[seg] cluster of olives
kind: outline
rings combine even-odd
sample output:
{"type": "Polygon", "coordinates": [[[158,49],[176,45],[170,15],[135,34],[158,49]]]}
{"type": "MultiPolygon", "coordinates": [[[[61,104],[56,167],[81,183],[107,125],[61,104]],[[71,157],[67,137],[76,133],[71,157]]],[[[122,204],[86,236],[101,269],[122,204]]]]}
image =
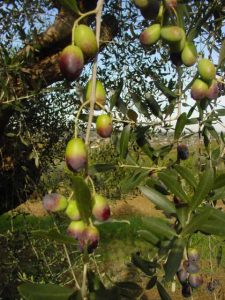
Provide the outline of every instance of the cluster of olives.
{"type": "MultiPolygon", "coordinates": [[[[68,200],[63,196],[57,193],[52,193],[44,196],[43,201],[43,206],[47,211],[56,212],[65,210],[66,215],[72,220],[68,228],[68,234],[78,240],[79,244],[79,248],[82,252],[85,248],[90,254],[97,246],[100,238],[98,229],[92,224],[88,224],[82,220],[76,200],[72,199],[68,200]]],[[[72,138],[68,143],[66,147],[65,158],[68,169],[75,173],[81,171],[86,167],[88,159],[88,153],[87,148],[84,142],[81,138],[72,138]]],[[[110,208],[106,199],[101,195],[95,193],[92,197],[92,216],[99,221],[106,221],[110,216],[110,208]]],[[[98,134],[103,137],[107,137],[111,135],[112,131],[112,123],[111,118],[106,114],[98,116],[96,126],[98,134]]]]}
{"type": "Polygon", "coordinates": [[[186,40],[186,34],[183,28],[173,25],[162,26],[161,21],[164,9],[175,9],[177,5],[177,1],[171,0],[164,1],[164,5],[160,4],[160,1],[155,0],[151,1],[147,0],[134,0],[136,6],[141,10],[143,17],[150,19],[154,19],[154,23],[148,27],[141,33],[140,37],[140,41],[144,47],[148,49],[152,45],[156,43],[160,38],[169,45],[170,51],[170,56],[173,63],[177,66],[183,64],[188,67],[189,67],[195,64],[197,60],[197,51],[194,43],[190,42],[186,40]]]}
{"type": "Polygon", "coordinates": [[[210,60],[204,58],[198,61],[198,70],[199,78],[196,79],[193,84],[191,88],[191,95],[193,99],[198,100],[208,99],[211,100],[217,98],[218,94],[219,91],[217,82],[215,78],[216,72],[215,66],[213,64],[210,60]]]}
{"type": "MultiPolygon", "coordinates": [[[[52,212],[65,211],[65,214],[70,218],[71,222],[68,228],[67,233],[71,236],[78,240],[79,244],[79,248],[82,252],[86,248],[89,254],[97,247],[100,238],[98,228],[92,224],[88,224],[81,219],[81,215],[79,211],[78,205],[76,200],[74,199],[67,200],[65,197],[57,193],[52,193],[44,196],[43,199],[43,205],[46,210],[52,212]]],[[[95,219],[99,221],[106,221],[110,216],[110,208],[106,199],[106,198],[99,194],[95,194],[92,198],[92,214],[95,219]]]]}
{"type": "Polygon", "coordinates": [[[182,285],[182,295],[185,297],[190,297],[192,293],[192,289],[200,286],[203,284],[203,280],[202,276],[199,272],[200,269],[198,264],[199,260],[199,254],[196,248],[189,248],[187,252],[188,259],[183,261],[183,262],[177,272],[177,276],[179,281],[182,285]]]}
{"type": "Polygon", "coordinates": [[[85,58],[89,58],[94,57],[97,53],[98,49],[96,37],[94,33],[91,28],[82,24],[75,27],[73,34],[74,41],[74,45],[70,45],[63,49],[59,59],[59,64],[61,72],[67,80],[72,81],[78,78],[83,70],[85,58]]]}
{"type": "Polygon", "coordinates": [[[171,9],[175,9],[177,5],[177,0],[164,0],[162,5],[161,0],[134,0],[134,4],[140,9],[142,16],[146,19],[150,19],[150,20],[154,19],[158,21],[160,21],[162,17],[164,8],[169,10],[171,9]]]}

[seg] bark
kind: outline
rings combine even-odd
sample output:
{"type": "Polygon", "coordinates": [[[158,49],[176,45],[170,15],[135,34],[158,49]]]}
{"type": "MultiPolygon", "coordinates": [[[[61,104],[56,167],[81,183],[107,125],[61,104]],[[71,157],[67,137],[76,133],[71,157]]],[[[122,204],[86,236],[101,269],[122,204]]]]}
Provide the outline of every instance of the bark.
{"type": "MultiPolygon", "coordinates": [[[[24,61],[20,70],[20,76],[12,74],[7,74],[10,80],[9,81],[10,92],[7,96],[9,102],[29,95],[30,93],[37,92],[58,81],[63,80],[58,64],[58,60],[61,50],[66,46],[71,43],[71,33],[74,22],[77,17],[73,15],[69,12],[63,9],[62,8],[57,16],[56,16],[54,24],[36,38],[37,39],[18,52],[17,56],[19,61],[24,61]]],[[[102,41],[101,48],[107,44],[103,41],[111,41],[118,31],[118,25],[116,19],[111,15],[103,16],[101,40],[102,41]]],[[[7,103],[4,99],[0,109],[0,134],[2,134],[9,121],[10,118],[13,113],[13,106],[8,107],[7,103]]],[[[83,21],[88,24],[91,22],[92,18],[87,18],[83,21]]]]}

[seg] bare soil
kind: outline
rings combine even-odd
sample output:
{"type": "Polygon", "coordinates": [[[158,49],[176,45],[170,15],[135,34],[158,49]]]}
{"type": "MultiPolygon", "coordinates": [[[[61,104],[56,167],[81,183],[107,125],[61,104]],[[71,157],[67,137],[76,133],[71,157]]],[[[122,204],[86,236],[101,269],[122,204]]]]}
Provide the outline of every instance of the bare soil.
{"type": "MultiPolygon", "coordinates": [[[[119,200],[113,200],[109,202],[111,210],[112,216],[114,218],[122,218],[133,215],[148,216],[162,216],[162,213],[158,210],[156,210],[154,205],[145,197],[140,195],[133,196],[129,195],[127,198],[119,200]]],[[[14,211],[33,215],[33,216],[40,217],[48,215],[48,214],[43,207],[41,200],[37,201],[29,200],[24,203],[18,206],[14,211]]]]}

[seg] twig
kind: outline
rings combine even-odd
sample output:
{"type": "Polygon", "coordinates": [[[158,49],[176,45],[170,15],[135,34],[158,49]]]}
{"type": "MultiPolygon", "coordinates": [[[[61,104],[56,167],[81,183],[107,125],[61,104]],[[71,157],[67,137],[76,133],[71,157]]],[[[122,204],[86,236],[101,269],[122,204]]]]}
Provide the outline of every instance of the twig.
{"type": "MultiPolygon", "coordinates": [[[[88,123],[86,133],[85,144],[88,145],[89,143],[90,136],[90,132],[93,116],[94,110],[94,106],[96,99],[95,91],[96,89],[97,69],[97,64],[98,54],[97,54],[94,62],[92,74],[92,85],[90,101],[90,109],[88,123]]],[[[103,8],[104,0],[99,0],[97,5],[96,12],[97,10],[96,17],[96,38],[98,49],[99,47],[100,36],[101,22],[102,10],[103,8]]]]}

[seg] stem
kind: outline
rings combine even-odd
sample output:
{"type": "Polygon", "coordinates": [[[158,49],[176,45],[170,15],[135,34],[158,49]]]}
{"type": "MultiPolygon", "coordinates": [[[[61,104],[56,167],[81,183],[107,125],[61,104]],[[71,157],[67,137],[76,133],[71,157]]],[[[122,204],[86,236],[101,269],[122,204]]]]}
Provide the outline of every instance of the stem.
{"type": "MultiPolygon", "coordinates": [[[[94,62],[92,74],[92,85],[90,101],[90,109],[88,122],[86,134],[85,143],[87,146],[89,143],[91,126],[93,117],[94,110],[94,106],[96,99],[95,92],[96,88],[97,70],[97,64],[98,54],[97,54],[94,62]]],[[[98,0],[98,2],[96,10],[97,10],[96,17],[96,38],[98,49],[99,47],[100,36],[101,22],[101,18],[104,1],[105,0],[98,0]]]]}
{"type": "Polygon", "coordinates": [[[65,244],[63,244],[64,251],[68,262],[71,273],[75,283],[76,288],[80,290],[80,286],[76,278],[75,274],[73,270],[72,264],[69,256],[68,250],[65,244]]]}
{"type": "Polygon", "coordinates": [[[152,171],[159,171],[167,168],[165,167],[158,167],[154,168],[150,167],[146,167],[137,165],[132,165],[122,164],[118,166],[121,168],[127,168],[142,169],[152,171]]]}
{"type": "Polygon", "coordinates": [[[222,80],[218,78],[217,77],[216,81],[224,85],[225,85],[225,82],[222,80]]]}
{"type": "Polygon", "coordinates": [[[77,138],[78,130],[78,122],[80,114],[82,110],[90,101],[89,100],[85,102],[80,106],[80,107],[76,115],[74,129],[74,137],[77,138]]]}
{"type": "Polygon", "coordinates": [[[90,176],[89,174],[87,177],[87,179],[90,183],[92,188],[92,194],[94,197],[96,193],[94,183],[91,177],[90,176]]]}
{"type": "MultiPolygon", "coordinates": [[[[76,288],[80,290],[80,286],[78,282],[75,274],[73,270],[72,264],[69,256],[68,250],[65,244],[63,244],[64,251],[66,256],[69,267],[70,270],[75,283],[76,288]]],[[[53,222],[56,229],[59,234],[60,232],[60,231],[56,223],[54,218],[53,217],[52,215],[53,222]]]]}
{"type": "Polygon", "coordinates": [[[77,19],[76,20],[74,23],[72,30],[72,45],[75,45],[74,37],[75,35],[74,33],[75,29],[80,21],[84,18],[88,16],[93,14],[97,14],[97,8],[91,11],[89,11],[83,14],[81,14],[81,16],[77,19]]]}
{"type": "Polygon", "coordinates": [[[173,6],[171,9],[174,14],[176,18],[176,22],[178,23],[178,15],[176,10],[173,6]]]}
{"type": "MultiPolygon", "coordinates": [[[[213,270],[212,255],[212,251],[211,242],[211,238],[209,235],[208,242],[209,250],[210,262],[210,266],[211,280],[213,280],[213,270]]],[[[217,300],[216,294],[214,290],[213,292],[214,298],[214,300],[217,300]]]]}
{"type": "Polygon", "coordinates": [[[88,263],[86,263],[84,264],[83,273],[83,277],[81,291],[82,296],[83,300],[87,300],[87,287],[86,283],[87,277],[88,263]]]}

